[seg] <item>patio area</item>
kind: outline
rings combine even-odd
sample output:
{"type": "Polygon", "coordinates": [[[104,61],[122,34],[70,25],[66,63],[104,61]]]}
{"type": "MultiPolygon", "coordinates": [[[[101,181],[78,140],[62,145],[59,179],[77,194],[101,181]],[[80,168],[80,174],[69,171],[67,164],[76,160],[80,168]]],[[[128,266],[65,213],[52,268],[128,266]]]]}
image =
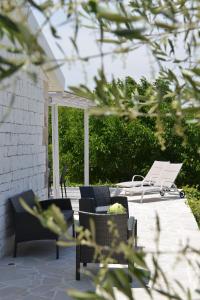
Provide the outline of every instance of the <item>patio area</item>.
{"type": "Polygon", "coordinates": [[[200,1],[155,1],[94,1],[0,0],[0,300],[67,300],[72,299],[68,294],[70,289],[77,291],[77,300],[200,300],[200,72],[200,1]],[[61,236],[67,239],[66,229],[73,237],[70,247],[59,247],[56,243],[61,236]],[[96,279],[105,257],[112,263],[101,277],[96,279]],[[118,267],[126,272],[113,272],[118,267]],[[42,201],[35,207],[35,199],[42,201]]]}
{"type": "MultiPolygon", "coordinates": [[[[13,299],[20,300],[38,300],[47,299],[58,300],[71,299],[66,294],[66,288],[76,288],[80,290],[86,290],[94,288],[86,275],[82,274],[80,282],[75,280],[75,251],[74,247],[64,249],[63,247],[60,252],[60,260],[55,260],[55,249],[54,242],[50,241],[39,241],[35,242],[22,243],[19,247],[18,258],[6,257],[0,260],[0,299],[5,300],[9,300],[13,299]]],[[[190,240],[190,244],[198,250],[200,247],[200,239],[199,230],[190,209],[185,203],[186,199],[180,199],[175,196],[169,196],[161,199],[159,195],[146,196],[143,204],[139,204],[139,196],[129,197],[129,207],[130,215],[135,216],[138,220],[138,245],[148,252],[155,251],[155,245],[154,241],[156,228],[155,223],[157,214],[159,215],[161,228],[160,241],[160,251],[164,251],[159,260],[161,266],[170,279],[178,278],[185,288],[189,287],[194,290],[200,285],[195,281],[195,277],[185,261],[181,261],[177,266],[174,266],[175,256],[175,252],[179,249],[181,244],[184,245],[190,240]]],[[[142,287],[138,284],[136,280],[133,280],[132,285],[136,299],[150,299],[142,287]]],[[[78,189],[72,188],[68,190],[68,196],[72,198],[72,204],[75,210],[77,210],[78,189]]],[[[95,272],[98,270],[98,266],[90,264],[87,268],[95,272]]],[[[151,258],[147,257],[150,268],[151,268],[151,258]]],[[[127,299],[118,294],[118,299],[127,299]]],[[[159,295],[156,299],[163,299],[159,295]]],[[[192,259],[196,259],[193,254],[192,259]]]]}

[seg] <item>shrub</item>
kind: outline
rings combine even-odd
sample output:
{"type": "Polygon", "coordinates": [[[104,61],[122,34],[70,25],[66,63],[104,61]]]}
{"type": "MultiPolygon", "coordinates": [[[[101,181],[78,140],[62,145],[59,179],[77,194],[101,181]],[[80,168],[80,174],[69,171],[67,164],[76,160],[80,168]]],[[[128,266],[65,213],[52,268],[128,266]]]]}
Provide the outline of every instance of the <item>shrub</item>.
{"type": "Polygon", "coordinates": [[[191,187],[186,186],[184,189],[184,190],[186,193],[187,200],[188,204],[190,207],[200,229],[200,191],[197,189],[199,188],[191,187]]]}

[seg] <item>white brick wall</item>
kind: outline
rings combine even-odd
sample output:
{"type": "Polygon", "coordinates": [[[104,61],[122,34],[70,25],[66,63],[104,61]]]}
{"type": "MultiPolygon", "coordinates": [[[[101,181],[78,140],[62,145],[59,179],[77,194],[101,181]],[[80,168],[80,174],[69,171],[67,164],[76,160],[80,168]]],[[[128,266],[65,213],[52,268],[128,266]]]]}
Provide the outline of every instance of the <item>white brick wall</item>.
{"type": "Polygon", "coordinates": [[[0,90],[0,257],[8,251],[10,238],[12,234],[11,218],[8,199],[9,197],[26,190],[31,189],[40,197],[47,198],[47,189],[45,177],[47,170],[47,146],[43,137],[44,121],[46,112],[44,108],[45,106],[45,83],[41,71],[38,71],[38,80],[35,84],[25,73],[22,73],[15,78],[15,83],[11,84],[6,88],[0,90]],[[11,107],[10,105],[13,95],[15,99],[11,107]],[[3,119],[7,115],[7,117],[3,119]]]}

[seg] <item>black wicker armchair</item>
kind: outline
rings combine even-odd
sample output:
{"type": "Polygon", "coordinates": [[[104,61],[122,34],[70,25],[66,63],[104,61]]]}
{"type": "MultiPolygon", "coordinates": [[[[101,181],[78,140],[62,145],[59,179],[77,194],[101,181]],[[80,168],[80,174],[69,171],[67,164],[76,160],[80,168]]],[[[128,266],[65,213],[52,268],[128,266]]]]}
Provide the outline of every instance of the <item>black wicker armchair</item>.
{"type": "MultiPolygon", "coordinates": [[[[116,226],[118,233],[117,241],[116,239],[115,241],[117,244],[121,242],[127,242],[128,238],[133,237],[133,241],[134,241],[135,229],[135,224],[136,220],[132,217],[128,219],[127,214],[118,214],[114,215],[108,214],[100,214],[83,212],[79,211],[79,224],[85,229],[89,229],[93,235],[93,239],[94,239],[97,245],[110,247],[113,241],[113,235],[109,228],[108,221],[112,221],[116,226]],[[90,227],[92,221],[94,228],[93,232],[90,227]]],[[[76,249],[76,280],[80,280],[80,267],[82,262],[85,267],[89,263],[100,263],[100,256],[94,258],[94,249],[91,247],[79,244],[77,244],[76,249]]],[[[123,253],[117,253],[112,256],[116,263],[127,264],[126,260],[123,253]]],[[[132,247],[134,248],[134,242],[132,247]]]]}
{"type": "Polygon", "coordinates": [[[113,204],[115,203],[119,203],[123,205],[126,209],[127,210],[127,214],[129,214],[128,209],[128,204],[127,197],[119,196],[117,196],[111,197],[109,187],[107,186],[81,186],[80,188],[81,198],[79,201],[79,210],[82,211],[96,213],[102,213],[107,212],[108,207],[113,204]]]}
{"type": "MultiPolygon", "coordinates": [[[[35,204],[35,193],[31,190],[27,191],[17,195],[10,198],[14,216],[14,231],[15,235],[14,250],[13,256],[16,257],[17,253],[17,247],[18,243],[27,241],[38,240],[57,240],[57,235],[42,226],[38,219],[30,214],[22,207],[20,203],[20,199],[22,199],[32,208],[35,204]]],[[[40,204],[43,209],[47,209],[50,205],[54,204],[59,207],[64,215],[66,221],[68,225],[68,227],[72,226],[73,234],[74,237],[74,225],[73,212],[70,199],[64,198],[66,199],[51,199],[40,201],[40,204]]],[[[56,244],[56,258],[59,259],[59,248],[56,244]]]]}

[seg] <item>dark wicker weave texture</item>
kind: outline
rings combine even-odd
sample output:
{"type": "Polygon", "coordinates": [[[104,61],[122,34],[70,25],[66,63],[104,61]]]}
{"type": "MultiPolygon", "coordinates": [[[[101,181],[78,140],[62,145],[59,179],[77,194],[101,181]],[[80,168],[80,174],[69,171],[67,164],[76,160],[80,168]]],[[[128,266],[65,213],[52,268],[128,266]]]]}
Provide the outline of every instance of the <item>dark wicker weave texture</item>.
{"type": "MultiPolygon", "coordinates": [[[[125,242],[126,244],[128,238],[135,235],[135,227],[136,221],[132,216],[129,220],[127,214],[119,214],[115,215],[105,214],[98,214],[83,212],[79,212],[79,222],[81,227],[82,225],[84,229],[89,229],[92,233],[92,229],[94,229],[93,238],[98,245],[111,247],[112,243],[114,242],[116,246],[121,242],[125,242]],[[110,221],[116,226],[118,236],[116,237],[113,236],[113,232],[111,232],[108,223],[110,221]]],[[[99,258],[94,259],[94,251],[91,247],[80,245],[76,246],[76,279],[80,281],[80,263],[83,263],[83,265],[93,262],[100,262],[99,258]]],[[[111,257],[118,263],[125,264],[126,262],[123,253],[117,253],[111,257]]],[[[106,254],[106,252],[103,253],[106,254]]]]}
{"type": "MultiPolygon", "coordinates": [[[[82,211],[91,212],[95,213],[97,207],[107,206],[111,205],[115,203],[119,203],[123,205],[126,209],[128,215],[128,204],[127,197],[119,196],[111,197],[109,187],[107,186],[84,186],[80,187],[81,198],[79,201],[79,210],[82,211]]],[[[103,211],[107,213],[107,210],[103,211]]]]}
{"type": "MultiPolygon", "coordinates": [[[[14,251],[13,256],[16,257],[17,253],[17,244],[21,242],[36,240],[51,240],[49,239],[57,240],[57,236],[49,230],[43,227],[37,218],[31,215],[27,212],[23,208],[20,203],[20,199],[22,199],[32,208],[35,204],[35,195],[32,190],[27,191],[12,197],[10,199],[12,205],[14,218],[14,230],[15,236],[14,251]]],[[[63,214],[68,225],[68,227],[73,226],[73,236],[74,234],[74,227],[73,212],[70,199],[64,198],[59,199],[51,199],[40,201],[40,206],[41,204],[42,209],[47,209],[50,205],[54,204],[59,207],[63,214]]],[[[59,258],[59,249],[56,245],[56,257],[59,258]]]]}

